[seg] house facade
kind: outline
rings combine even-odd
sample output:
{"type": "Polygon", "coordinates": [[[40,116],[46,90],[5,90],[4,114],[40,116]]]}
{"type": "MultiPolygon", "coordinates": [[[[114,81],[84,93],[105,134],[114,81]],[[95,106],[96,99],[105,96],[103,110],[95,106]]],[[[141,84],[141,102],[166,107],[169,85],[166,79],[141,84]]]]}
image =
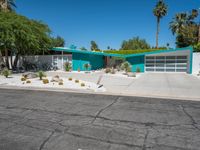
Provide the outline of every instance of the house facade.
{"type": "Polygon", "coordinates": [[[140,71],[141,72],[184,72],[190,74],[192,73],[193,61],[193,48],[191,47],[180,48],[176,49],[160,50],[142,53],[132,54],[127,55],[117,54],[112,54],[101,52],[85,51],[74,49],[57,47],[59,48],[53,48],[52,50],[54,51],[67,52],[72,54],[72,69],[75,71],[79,70],[84,71],[87,69],[84,66],[85,64],[89,64],[90,66],[87,70],[96,70],[100,69],[105,68],[107,67],[111,58],[122,58],[129,62],[131,65],[131,71],[134,72],[140,71]]]}

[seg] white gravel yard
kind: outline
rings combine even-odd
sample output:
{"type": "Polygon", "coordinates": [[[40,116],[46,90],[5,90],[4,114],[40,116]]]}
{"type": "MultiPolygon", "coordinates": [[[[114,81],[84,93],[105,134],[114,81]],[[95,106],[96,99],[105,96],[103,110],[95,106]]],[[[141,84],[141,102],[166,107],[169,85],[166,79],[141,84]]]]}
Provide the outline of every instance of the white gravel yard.
{"type": "Polygon", "coordinates": [[[22,76],[20,75],[12,75],[11,77],[7,78],[3,77],[5,76],[0,76],[0,86],[4,86],[2,85],[9,86],[24,87],[49,88],[67,89],[82,90],[91,90],[95,92],[104,92],[107,90],[104,87],[98,88],[100,86],[96,84],[95,83],[83,81],[78,79],[72,79],[72,81],[68,81],[70,80],[67,78],[62,77],[61,79],[63,80],[63,85],[60,85],[56,82],[51,82],[52,77],[50,76],[43,79],[48,79],[49,81],[49,83],[48,84],[44,84],[42,80],[39,80],[39,78],[30,79],[26,79],[32,82],[30,83],[26,83],[26,81],[21,81],[22,76]],[[79,83],[75,83],[75,80],[79,80],[79,83]],[[81,86],[81,83],[84,83],[85,85],[86,86],[81,86]]]}

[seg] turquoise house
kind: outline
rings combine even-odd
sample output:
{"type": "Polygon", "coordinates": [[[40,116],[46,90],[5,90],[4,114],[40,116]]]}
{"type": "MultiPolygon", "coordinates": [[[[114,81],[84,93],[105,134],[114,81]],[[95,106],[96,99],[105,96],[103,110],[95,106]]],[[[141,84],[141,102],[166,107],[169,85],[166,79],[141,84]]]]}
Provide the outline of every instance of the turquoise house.
{"type": "Polygon", "coordinates": [[[118,54],[112,54],[101,52],[86,51],[80,50],[73,48],[68,48],[56,47],[58,48],[54,48],[51,50],[56,51],[67,52],[72,54],[72,68],[74,71],[79,70],[84,71],[86,70],[85,65],[85,64],[89,64],[89,66],[88,70],[96,70],[104,68],[106,68],[108,64],[109,59],[113,57],[123,58],[131,64],[132,72],[138,72],[136,71],[145,72],[179,72],[192,73],[193,48],[191,47],[180,48],[176,49],[160,50],[148,52],[133,54],[126,55],[118,54]]]}

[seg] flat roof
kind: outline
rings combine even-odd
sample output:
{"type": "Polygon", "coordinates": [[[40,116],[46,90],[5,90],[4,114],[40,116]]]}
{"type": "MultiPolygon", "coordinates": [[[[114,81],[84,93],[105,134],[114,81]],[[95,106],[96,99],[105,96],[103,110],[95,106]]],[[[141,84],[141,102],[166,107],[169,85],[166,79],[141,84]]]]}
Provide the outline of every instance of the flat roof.
{"type": "Polygon", "coordinates": [[[94,55],[109,56],[114,57],[118,57],[127,58],[137,56],[148,55],[162,53],[174,52],[179,51],[183,51],[188,50],[193,51],[193,49],[190,45],[189,47],[180,48],[172,49],[158,50],[149,52],[145,52],[133,54],[121,54],[107,53],[101,52],[87,51],[75,49],[71,49],[66,47],[56,47],[51,49],[51,50],[56,51],[64,52],[75,53],[87,54],[94,55]]]}

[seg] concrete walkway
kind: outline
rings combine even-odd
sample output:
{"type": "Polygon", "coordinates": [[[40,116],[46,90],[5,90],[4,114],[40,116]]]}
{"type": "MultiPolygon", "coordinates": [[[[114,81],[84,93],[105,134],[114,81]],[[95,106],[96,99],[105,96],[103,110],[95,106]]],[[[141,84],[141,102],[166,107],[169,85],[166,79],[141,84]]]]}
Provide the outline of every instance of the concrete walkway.
{"type": "MultiPolygon", "coordinates": [[[[101,82],[107,90],[106,94],[123,95],[134,96],[155,97],[172,98],[183,99],[181,98],[196,100],[200,100],[200,79],[197,78],[191,75],[183,73],[144,73],[146,74],[141,74],[141,75],[138,79],[133,78],[117,77],[107,75],[103,75],[101,82]]],[[[99,73],[88,74],[66,73],[60,73],[59,74],[60,76],[65,77],[71,77],[97,83],[97,82],[99,78],[103,73],[99,72],[99,73]]],[[[54,75],[58,74],[58,73],[54,72],[50,72],[52,73],[48,73],[48,75],[54,75]]]]}

